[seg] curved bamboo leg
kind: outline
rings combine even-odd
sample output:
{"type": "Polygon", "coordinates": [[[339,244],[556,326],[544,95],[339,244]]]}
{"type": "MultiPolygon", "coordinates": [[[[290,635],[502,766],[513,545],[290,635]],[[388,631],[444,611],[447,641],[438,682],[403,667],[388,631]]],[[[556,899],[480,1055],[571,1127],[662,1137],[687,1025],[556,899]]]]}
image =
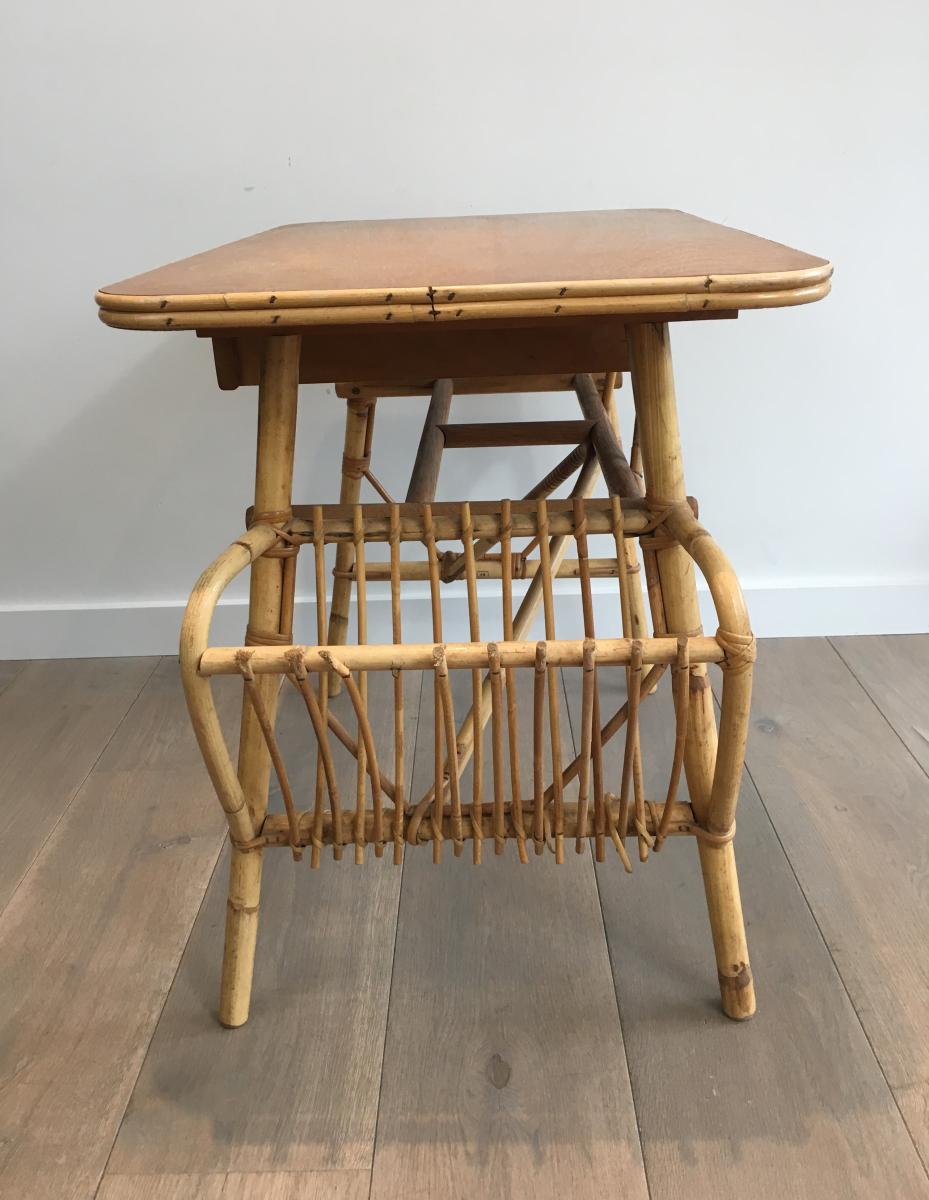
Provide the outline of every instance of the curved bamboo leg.
{"type": "MultiPolygon", "coordinates": [[[[374,397],[347,399],[340,493],[340,504],[355,504],[359,501],[363,467],[370,456],[373,431],[374,397]]],[[[328,645],[345,645],[348,629],[352,582],[348,574],[352,567],[354,559],[353,545],[349,540],[337,545],[329,620],[328,645]]],[[[338,695],[342,687],[342,679],[334,671],[329,678],[329,697],[338,695]]]]}
{"type": "MultiPolygon", "coordinates": [[[[641,323],[627,326],[635,403],[648,495],[659,504],[686,499],[668,329],[665,324],[641,323]]],[[[723,1011],[733,1019],[746,1019],[755,1012],[755,999],[732,843],[700,839],[698,845],[719,977],[723,1011]]],[[[712,796],[714,811],[734,811],[735,795],[722,798],[713,794],[717,752],[717,735],[712,698],[705,665],[691,668],[691,696],[684,764],[693,810],[701,825],[708,821],[712,796]]],[[[658,568],[669,633],[689,636],[699,631],[700,619],[692,561],[681,545],[657,550],[658,568]]],[[[726,770],[731,786],[736,786],[738,772],[726,770]]]]}
{"type": "MultiPolygon", "coordinates": [[[[297,335],[266,338],[259,393],[255,504],[255,516],[270,523],[286,520],[290,512],[301,338],[297,335]]],[[[244,851],[233,848],[231,853],[219,1019],[227,1027],[240,1027],[248,1018],[257,930],[262,864],[261,850],[244,851]]],[[[239,744],[238,778],[254,822],[259,828],[267,809],[270,758],[253,706],[244,703],[239,744]]],[[[258,557],[251,566],[249,628],[253,636],[280,632],[284,589],[283,558],[258,557]]],[[[267,713],[272,723],[277,706],[279,677],[267,675],[259,684],[267,713]]]]}

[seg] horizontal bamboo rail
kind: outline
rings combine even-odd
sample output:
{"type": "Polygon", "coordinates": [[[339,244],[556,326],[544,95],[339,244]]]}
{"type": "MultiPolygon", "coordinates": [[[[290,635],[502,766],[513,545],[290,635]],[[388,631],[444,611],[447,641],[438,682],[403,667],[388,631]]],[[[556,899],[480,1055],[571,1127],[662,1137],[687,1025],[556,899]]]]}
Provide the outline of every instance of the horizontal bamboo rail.
{"type": "Polygon", "coordinates": [[[578,444],[585,440],[590,432],[591,421],[565,421],[505,422],[443,424],[439,426],[444,439],[445,449],[486,448],[578,444]]]}
{"type": "MultiPolygon", "coordinates": [[[[256,837],[245,845],[252,848],[290,845],[289,826],[283,814],[269,814],[256,837]]],[[[666,836],[693,836],[697,829],[690,804],[675,801],[668,810],[666,836]]],[[[567,801],[564,806],[564,826],[566,838],[593,837],[595,832],[593,810],[589,809],[582,822],[578,822],[578,804],[567,801]]],[[[327,814],[323,821],[322,836],[323,844],[354,844],[355,836],[347,821],[337,835],[333,823],[327,814]]],[[[664,820],[665,804],[646,803],[646,828],[650,836],[655,836],[664,820]]],[[[298,814],[298,847],[311,844],[313,833],[313,815],[310,811],[298,814]]],[[[492,841],[495,833],[493,804],[482,805],[481,821],[482,837],[492,841]]],[[[384,810],[382,831],[383,844],[390,844],[394,839],[394,811],[384,810]]],[[[460,815],[462,840],[474,840],[473,816],[470,807],[460,815]]],[[[503,836],[508,840],[516,840],[519,835],[511,811],[505,813],[503,836]]],[[[431,823],[423,821],[417,831],[417,843],[427,843],[433,840],[434,832],[431,823]]],[[[372,810],[365,813],[365,834],[367,844],[373,843],[375,817],[372,810]]],[[[447,805],[442,815],[444,839],[451,840],[453,816],[447,805]]],[[[609,800],[614,820],[619,816],[619,800],[611,796],[609,800]]],[[[533,810],[530,805],[525,811],[525,821],[532,822],[533,810]]]]}
{"type": "MultiPolygon", "coordinates": [[[[485,553],[484,557],[476,560],[475,573],[477,579],[502,579],[506,569],[500,554],[485,553]]],[[[518,555],[512,555],[509,569],[514,580],[533,578],[538,573],[539,559],[525,559],[518,555]]],[[[589,558],[587,563],[591,578],[616,578],[620,570],[614,558],[589,558]]],[[[406,561],[400,564],[400,578],[405,581],[427,581],[429,577],[428,563],[421,561],[406,561]]],[[[580,560],[576,558],[565,558],[552,573],[553,578],[579,578],[581,571],[580,560]]],[[[384,582],[390,580],[390,566],[386,563],[369,563],[367,567],[367,582],[384,582]]],[[[442,578],[444,582],[451,582],[459,576],[457,556],[449,560],[451,569],[446,570],[443,563],[449,558],[447,553],[442,560],[442,578]]],[[[347,571],[347,578],[356,579],[354,568],[347,571]]]]}
{"type": "MultiPolygon", "coordinates": [[[[665,515],[650,508],[645,499],[639,497],[621,501],[625,536],[639,536],[654,530],[665,515]]],[[[463,530],[460,503],[434,502],[431,506],[434,536],[438,542],[463,540],[463,530]]],[[[474,539],[491,538],[498,542],[503,527],[499,501],[472,501],[470,505],[474,539]]],[[[354,505],[329,505],[322,509],[325,541],[335,543],[354,538],[354,505]]],[[[512,538],[538,536],[537,500],[511,500],[512,538]]],[[[361,505],[366,542],[387,542],[390,535],[390,516],[388,505],[361,505]]],[[[399,516],[399,541],[422,542],[425,536],[421,504],[397,504],[399,516]]],[[[573,502],[569,499],[548,499],[547,505],[549,534],[553,536],[574,534],[573,502]]],[[[609,499],[587,499],[586,510],[589,535],[613,532],[612,510],[609,499]]],[[[282,526],[287,534],[299,541],[312,540],[314,532],[314,507],[293,505],[293,519],[282,526]]],[[[246,514],[246,524],[251,526],[253,514],[250,509],[246,514]]]]}
{"type": "MultiPolygon", "coordinates": [[[[573,667],[583,665],[584,640],[543,640],[481,643],[444,643],[445,660],[449,669],[489,669],[494,647],[498,653],[501,667],[530,668],[534,667],[539,646],[544,646],[547,665],[554,667],[573,667]]],[[[437,643],[349,645],[339,648],[339,659],[351,671],[432,670],[437,643]]],[[[251,668],[256,675],[288,673],[292,668],[290,658],[295,648],[301,653],[304,669],[314,672],[330,670],[329,653],[326,647],[258,646],[249,649],[251,668]]],[[[236,659],[240,647],[215,647],[205,650],[200,659],[198,671],[202,677],[237,674],[241,670],[236,659]]],[[[678,640],[672,637],[640,639],[641,663],[671,665],[677,658],[678,640]]],[[[597,662],[599,666],[628,665],[632,662],[632,640],[624,639],[596,639],[597,662]]],[[[691,663],[721,663],[726,653],[715,637],[702,636],[688,639],[691,663]]]]}

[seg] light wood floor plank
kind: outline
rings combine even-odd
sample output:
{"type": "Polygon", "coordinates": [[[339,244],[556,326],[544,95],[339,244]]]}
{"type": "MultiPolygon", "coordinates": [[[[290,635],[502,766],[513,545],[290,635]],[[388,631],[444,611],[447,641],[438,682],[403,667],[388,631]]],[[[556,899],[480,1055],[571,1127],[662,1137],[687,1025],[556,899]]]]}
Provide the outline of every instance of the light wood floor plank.
{"type": "Polygon", "coordinates": [[[5,906],[26,871],[156,666],[156,659],[137,658],[31,662],[23,664],[0,694],[0,761],[4,766],[0,789],[0,912],[5,906]]]}
{"type": "Polygon", "coordinates": [[[222,1200],[227,1177],[225,1173],[211,1174],[107,1175],[101,1184],[95,1200],[222,1200]]]}
{"type": "Polygon", "coordinates": [[[223,821],[190,731],[175,662],[162,661],[9,904],[0,923],[0,1026],[5,1030],[0,1055],[0,1194],[21,1199],[87,1200],[93,1194],[221,844],[223,821]]]}
{"type": "Polygon", "coordinates": [[[756,682],[748,765],[891,1088],[898,1094],[912,1135],[929,1165],[929,1124],[926,1099],[929,1092],[929,781],[836,652],[826,641],[797,639],[765,643],[756,682]]]}
{"type": "MultiPolygon", "coordinates": [[[[550,853],[520,866],[513,843],[499,859],[487,843],[482,866],[471,864],[469,843],[458,860],[446,842],[441,866],[433,866],[428,848],[409,855],[405,868],[372,1186],[374,1200],[406,1200],[410,1197],[558,1200],[621,1195],[627,1200],[644,1200],[647,1193],[590,854],[578,856],[570,846],[565,865],[557,868],[550,853]]],[[[431,769],[432,690],[424,687],[416,793],[424,792],[431,769]]],[[[456,707],[464,714],[471,682],[455,672],[456,707]]],[[[522,703],[523,730],[532,725],[525,694],[522,703]]],[[[524,740],[521,759],[528,772],[532,754],[524,740]]],[[[463,793],[470,795],[470,769],[463,793]]]]}
{"type": "MultiPolygon", "coordinates": [[[[672,839],[630,878],[612,857],[597,869],[652,1200],[717,1200],[721,1196],[842,1200],[886,1195],[914,1200],[929,1195],[925,1177],[891,1095],[757,795],[747,779],[740,802],[736,846],[760,1011],[752,1021],[737,1025],[722,1015],[696,846],[688,839],[672,839]]],[[[647,793],[662,796],[674,737],[668,681],[642,707],[642,731],[647,793]]],[[[609,747],[609,776],[619,779],[621,746],[609,747]]],[[[623,685],[613,682],[611,712],[625,698],[623,685]]]]}
{"type": "Polygon", "coordinates": [[[280,1172],[158,1175],[154,1176],[108,1175],[98,1193],[97,1200],[367,1200],[370,1184],[370,1170],[335,1170],[307,1172],[280,1172]]]}
{"type": "MultiPolygon", "coordinates": [[[[215,1018],[226,892],[225,862],[212,881],[113,1152],[108,1169],[114,1174],[248,1172],[370,1168],[401,874],[388,853],[378,862],[370,849],[364,867],[355,867],[351,849],[338,864],[327,853],[319,870],[293,860],[285,848],[266,852],[253,1001],[249,1023],[235,1031],[221,1029],[215,1018]]],[[[289,687],[281,696],[280,737],[299,804],[308,806],[313,735],[301,699],[289,687]]],[[[392,735],[391,676],[370,676],[372,723],[387,768],[392,735]]],[[[343,804],[353,807],[355,771],[346,754],[338,758],[343,804]]],[[[412,734],[418,700],[418,676],[408,681],[408,768],[413,756],[412,734]]],[[[344,693],[335,704],[347,726],[355,727],[344,693]]]]}
{"type": "Polygon", "coordinates": [[[929,634],[858,637],[838,637],[830,640],[843,659],[924,770],[929,772],[929,634]]]}

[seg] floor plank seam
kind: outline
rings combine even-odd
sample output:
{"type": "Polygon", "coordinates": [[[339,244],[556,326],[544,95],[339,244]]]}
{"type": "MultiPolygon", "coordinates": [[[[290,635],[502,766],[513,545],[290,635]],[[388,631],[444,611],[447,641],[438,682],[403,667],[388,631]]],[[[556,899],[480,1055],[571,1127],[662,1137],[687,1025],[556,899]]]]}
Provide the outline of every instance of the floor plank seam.
{"type": "MultiPolygon", "coordinates": [[[[169,984],[165,990],[158,1016],[154,1023],[131,1088],[127,1096],[125,1105],[116,1126],[111,1143],[96,1186],[93,1193],[93,1200],[97,1198],[107,1175],[108,1168],[138,1081],[147,1061],[167,1004],[176,984],[182,963],[188,948],[191,934],[203,908],[208,893],[223,855],[228,833],[224,832],[218,848],[215,861],[191,920],[169,984]]],[[[216,1172],[228,1176],[229,1172],[216,1172]]]]}
{"type": "MultiPolygon", "coordinates": [[[[397,896],[397,910],[387,994],[385,1023],[381,1059],[381,1064],[371,1152],[368,1200],[373,1199],[374,1170],[377,1152],[378,1133],[383,1092],[384,1070],[390,1026],[390,1015],[393,983],[395,971],[406,860],[406,852],[409,847],[405,847],[403,861],[400,866],[401,876],[397,896]]],[[[419,688],[416,705],[417,718],[413,740],[413,752],[410,763],[410,780],[414,778],[419,741],[421,709],[424,680],[424,675],[420,674],[419,688]]]]}
{"type": "Polygon", "coordinates": [[[85,773],[73,790],[57,817],[13,888],[0,910],[0,920],[42,855],[62,821],[80,795],[112,741],[131,713],[163,660],[163,656],[156,657],[151,671],[145,678],[138,691],[114,726],[102,747],[85,773]]]}
{"type": "MultiPolygon", "coordinates": [[[[619,993],[616,984],[616,974],[612,949],[607,931],[599,873],[592,861],[591,866],[593,873],[606,950],[609,964],[611,984],[616,1008],[624,1061],[628,1080],[643,1173],[648,1199],[652,1200],[653,1192],[647,1164],[632,1072],[629,1061],[619,993]]],[[[567,684],[563,668],[560,673],[568,725],[573,751],[577,754],[577,748],[571,706],[568,701],[567,684]]],[[[590,848],[588,840],[588,853],[590,848]]]]}
{"type": "MultiPolygon", "coordinates": [[[[30,660],[22,660],[14,669],[12,673],[6,681],[0,685],[0,696],[19,678],[26,664],[30,660]]],[[[0,666],[1,667],[9,665],[9,660],[5,660],[0,666]]]]}
{"type": "Polygon", "coordinates": [[[851,675],[900,744],[922,773],[929,781],[929,772],[920,760],[914,753],[890,719],[884,712],[878,702],[835,644],[831,638],[825,638],[827,642],[851,675]]]}
{"type": "Polygon", "coordinates": [[[607,932],[599,874],[594,866],[594,877],[611,975],[612,988],[615,1000],[624,1060],[629,1081],[630,1092],[643,1172],[648,1199],[652,1200],[653,1192],[642,1134],[633,1073],[629,1061],[620,999],[616,981],[615,966],[611,944],[607,932]]]}
{"type": "Polygon", "coordinates": [[[890,1084],[882,1063],[852,997],[848,986],[832,952],[831,948],[809,899],[804,889],[759,787],[749,767],[747,751],[744,770],[757,794],[763,810],[798,888],[808,912],[831,962],[832,967],[870,1050],[875,1063],[919,1162],[925,1174],[929,1179],[929,1164],[925,1161],[900,1105],[895,1090],[890,1084]]]}

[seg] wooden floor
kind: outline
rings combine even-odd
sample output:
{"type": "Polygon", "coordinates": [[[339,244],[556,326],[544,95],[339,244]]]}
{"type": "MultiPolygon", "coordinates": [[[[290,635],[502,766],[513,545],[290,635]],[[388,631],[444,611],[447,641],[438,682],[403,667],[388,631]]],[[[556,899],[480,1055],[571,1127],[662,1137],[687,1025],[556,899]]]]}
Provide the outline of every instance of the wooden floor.
{"type": "MultiPolygon", "coordinates": [[[[0,1195],[18,1200],[357,1200],[622,1197],[626,1200],[842,1200],[929,1196],[929,636],[769,642],[762,644],[736,844],[760,1007],[755,1021],[734,1025],[721,1016],[696,852],[680,838],[628,878],[613,856],[596,868],[587,852],[556,869],[550,857],[520,867],[513,848],[477,869],[451,855],[436,869],[428,850],[410,853],[401,871],[385,860],[310,869],[283,852],[268,853],[252,1020],[241,1031],[222,1031],[214,1017],[224,909],[224,824],[190,735],[174,661],[144,659],[0,664],[0,1195]]],[[[642,709],[652,747],[672,736],[656,703],[642,709]]],[[[295,707],[281,718],[290,746],[308,745],[295,707]]],[[[418,781],[431,767],[423,746],[411,766],[418,781]]],[[[230,687],[224,717],[234,728],[236,699],[230,687]]]]}

